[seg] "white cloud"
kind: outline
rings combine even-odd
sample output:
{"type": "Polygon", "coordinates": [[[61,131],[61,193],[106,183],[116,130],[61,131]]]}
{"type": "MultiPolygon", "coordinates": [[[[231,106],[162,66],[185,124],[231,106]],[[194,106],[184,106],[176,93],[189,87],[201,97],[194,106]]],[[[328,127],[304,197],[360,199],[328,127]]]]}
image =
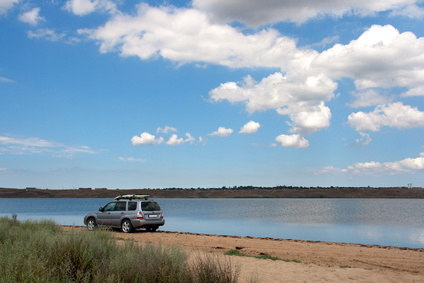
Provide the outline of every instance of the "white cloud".
{"type": "Polygon", "coordinates": [[[275,138],[276,141],[281,143],[281,146],[286,147],[301,148],[305,148],[309,147],[309,143],[307,139],[306,139],[300,135],[299,134],[287,135],[282,134],[275,138]]]}
{"type": "Polygon", "coordinates": [[[176,128],[168,126],[163,127],[165,128],[158,127],[156,131],[156,133],[163,133],[167,134],[173,132],[177,132],[178,130],[176,128]]]}
{"type": "Polygon", "coordinates": [[[360,139],[356,139],[355,144],[355,145],[362,146],[366,146],[370,144],[372,140],[369,134],[368,133],[364,133],[360,132],[361,137],[360,139]]]}
{"type": "Polygon", "coordinates": [[[277,112],[282,115],[289,115],[293,123],[289,123],[292,127],[289,132],[295,133],[299,133],[303,135],[311,134],[317,131],[321,130],[330,126],[331,113],[330,108],[324,105],[324,102],[321,102],[317,105],[310,105],[304,102],[302,102],[295,104],[291,105],[286,108],[282,109],[278,109],[277,112]]]}
{"type": "Polygon", "coordinates": [[[260,1],[254,0],[235,1],[221,0],[193,0],[193,6],[210,14],[215,19],[227,22],[239,21],[252,26],[256,26],[283,21],[289,21],[299,23],[305,22],[309,19],[325,15],[340,17],[346,14],[353,14],[361,16],[369,15],[378,12],[389,11],[411,17],[423,17],[422,10],[414,4],[420,1],[408,0],[329,0],[324,1],[308,0],[299,1],[285,0],[264,0],[260,1]]]}
{"type": "Polygon", "coordinates": [[[43,153],[49,153],[54,156],[63,157],[73,157],[77,153],[96,153],[87,146],[69,146],[61,143],[49,141],[43,139],[37,138],[14,138],[12,137],[0,136],[0,154],[25,154],[32,153],[30,154],[43,153]]]}
{"type": "Polygon", "coordinates": [[[7,83],[13,83],[14,81],[10,79],[4,77],[0,77],[0,82],[7,83]]]}
{"type": "Polygon", "coordinates": [[[404,16],[412,18],[422,19],[424,16],[424,9],[416,5],[411,3],[410,5],[405,6],[393,11],[391,14],[395,16],[397,15],[404,16]]]}
{"type": "Polygon", "coordinates": [[[355,100],[351,103],[349,103],[349,106],[356,108],[372,106],[389,103],[391,99],[383,95],[382,95],[375,90],[373,89],[368,89],[368,90],[356,92],[352,93],[353,96],[355,100]]]}
{"type": "Polygon", "coordinates": [[[5,14],[6,14],[8,10],[12,8],[14,4],[16,4],[20,1],[18,0],[0,0],[0,15],[5,14]]]}
{"type": "Polygon", "coordinates": [[[424,56],[421,54],[424,49],[424,38],[417,38],[413,33],[409,32],[399,33],[399,31],[390,25],[382,26],[374,25],[367,30],[356,40],[351,41],[348,45],[337,44],[333,47],[319,54],[311,63],[311,67],[319,69],[326,73],[330,78],[337,79],[343,77],[348,77],[354,79],[357,90],[363,90],[378,87],[386,88],[399,87],[415,88],[424,86],[424,56]]]}
{"type": "Polygon", "coordinates": [[[83,16],[91,13],[97,11],[104,11],[113,13],[117,12],[116,7],[116,6],[112,1],[104,0],[68,0],[65,4],[64,8],[69,11],[76,15],[83,16]]]}
{"type": "Polygon", "coordinates": [[[402,94],[403,97],[420,96],[424,96],[424,85],[422,85],[417,87],[409,89],[409,90],[402,94]]]}
{"type": "MultiPolygon", "coordinates": [[[[183,141],[186,142],[194,143],[196,140],[196,138],[192,137],[190,133],[187,133],[185,134],[187,138],[183,141]]],[[[202,138],[199,138],[199,141],[201,141],[200,139],[202,138]]]]}
{"type": "MultiPolygon", "coordinates": [[[[122,56],[136,56],[143,60],[160,57],[183,64],[193,62],[217,64],[233,68],[246,67],[265,67],[280,68],[281,72],[274,73],[256,83],[249,75],[243,82],[227,81],[209,92],[212,101],[227,101],[231,103],[244,103],[248,113],[273,109],[282,115],[287,115],[290,119],[291,133],[298,133],[303,136],[330,127],[331,112],[326,103],[334,98],[337,87],[336,79],[353,78],[357,90],[353,92],[354,100],[349,106],[356,107],[366,107],[391,102],[392,97],[385,97],[384,90],[377,94],[377,89],[400,87],[407,89],[403,95],[408,96],[417,95],[424,87],[424,57],[421,52],[424,48],[424,40],[409,32],[400,33],[392,26],[372,26],[357,39],[345,45],[337,44],[322,53],[306,48],[297,48],[295,40],[281,35],[274,29],[266,29],[245,35],[239,30],[229,25],[215,23],[209,15],[200,10],[169,7],[151,7],[146,4],[140,4],[136,14],[130,15],[117,13],[104,25],[95,29],[84,29],[77,31],[98,42],[102,53],[117,52],[122,56]]],[[[350,8],[340,10],[342,14],[355,8],[355,12],[390,10],[397,5],[404,6],[412,3],[401,0],[385,1],[362,1],[352,4],[345,0],[343,5],[350,8]]],[[[355,121],[363,112],[351,114],[351,124],[356,126],[355,121]]],[[[357,126],[360,132],[369,131],[357,126]]]]}
{"type": "Polygon", "coordinates": [[[33,8],[33,9],[24,13],[19,16],[19,20],[25,23],[27,23],[31,25],[36,26],[40,21],[44,21],[45,20],[43,17],[39,16],[40,8],[33,8]]]}
{"type": "Polygon", "coordinates": [[[119,157],[117,158],[121,161],[132,162],[146,162],[146,160],[144,159],[132,157],[119,157]]]}
{"type": "Polygon", "coordinates": [[[131,141],[133,145],[137,146],[140,145],[146,145],[157,144],[161,144],[164,140],[162,137],[158,138],[154,137],[156,136],[150,134],[146,132],[143,132],[140,136],[136,136],[132,137],[131,141]]]}
{"type": "Polygon", "coordinates": [[[28,37],[31,38],[42,38],[51,41],[56,41],[60,40],[65,37],[65,33],[58,33],[53,29],[36,29],[38,30],[28,32],[28,37]]]}
{"type": "Polygon", "coordinates": [[[417,108],[397,102],[395,103],[378,106],[373,112],[365,113],[362,111],[350,114],[348,118],[349,125],[357,131],[361,132],[365,132],[369,131],[373,132],[380,131],[384,127],[390,127],[399,129],[418,128],[424,128],[424,112],[419,111],[417,108]]]}
{"type": "Polygon", "coordinates": [[[210,93],[210,97],[215,101],[227,100],[233,103],[238,102],[242,102],[246,104],[246,110],[249,112],[261,111],[275,108],[280,115],[289,115],[292,121],[293,127],[291,132],[298,132],[304,134],[309,134],[329,126],[331,115],[330,109],[324,105],[324,101],[330,100],[334,95],[337,84],[322,74],[308,77],[296,76],[289,74],[284,76],[280,73],[275,73],[264,79],[258,83],[254,82],[250,77],[246,77],[243,83],[240,85],[234,82],[225,83],[214,89],[210,93]]]}
{"type": "Polygon", "coordinates": [[[176,146],[174,145],[179,145],[185,142],[183,138],[177,138],[179,137],[175,134],[172,134],[170,138],[166,143],[167,145],[176,146]]]}
{"type": "Polygon", "coordinates": [[[218,130],[213,132],[208,135],[211,136],[216,136],[225,137],[231,135],[233,133],[233,129],[223,127],[219,127],[218,130]]]}
{"type": "MultiPolygon", "coordinates": [[[[144,145],[163,144],[165,140],[163,137],[157,137],[154,135],[150,134],[146,132],[144,132],[139,136],[134,136],[131,140],[132,144],[136,146],[140,145],[144,145]]],[[[173,146],[182,144],[187,142],[192,143],[193,143],[197,140],[189,133],[185,133],[186,138],[179,138],[177,134],[172,134],[169,139],[164,143],[167,145],[173,146]]],[[[168,126],[164,128],[158,128],[158,133],[164,133],[166,134],[170,132],[174,132],[178,131],[174,128],[168,126]]],[[[200,142],[200,137],[199,140],[200,142]]]]}
{"type": "Polygon", "coordinates": [[[250,121],[244,125],[239,132],[240,133],[244,133],[249,134],[256,133],[259,129],[261,126],[258,122],[252,121],[250,121]]]}
{"type": "Polygon", "coordinates": [[[136,15],[132,16],[121,14],[117,14],[103,26],[96,29],[80,29],[79,33],[99,42],[101,53],[114,52],[119,52],[121,56],[137,56],[143,60],[158,56],[181,63],[198,62],[217,64],[234,68],[259,66],[268,67],[286,67],[295,62],[299,64],[304,61],[313,59],[316,54],[314,50],[296,49],[296,41],[290,38],[281,36],[276,30],[269,29],[246,35],[229,25],[212,23],[206,14],[194,9],[180,9],[169,7],[156,8],[141,4],[136,15]]]}
{"type": "Polygon", "coordinates": [[[341,169],[330,166],[324,168],[315,174],[322,174],[347,173],[355,175],[391,175],[405,173],[409,173],[420,170],[424,170],[424,153],[420,153],[420,156],[415,158],[407,158],[399,161],[389,162],[385,162],[383,163],[374,161],[366,162],[361,162],[350,165],[346,169],[341,169]]]}

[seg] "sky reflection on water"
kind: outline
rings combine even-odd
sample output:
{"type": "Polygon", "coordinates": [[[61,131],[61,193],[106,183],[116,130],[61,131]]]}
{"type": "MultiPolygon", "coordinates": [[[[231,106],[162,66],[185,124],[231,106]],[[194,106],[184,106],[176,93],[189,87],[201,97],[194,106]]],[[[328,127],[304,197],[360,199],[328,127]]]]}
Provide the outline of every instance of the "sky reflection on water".
{"type": "MultiPolygon", "coordinates": [[[[306,240],[339,242],[409,247],[414,248],[424,248],[424,200],[386,199],[155,199],[160,203],[165,214],[166,224],[159,230],[212,234],[306,240]]],[[[83,225],[83,217],[86,212],[93,211],[107,203],[111,199],[0,199],[0,216],[9,216],[13,213],[17,213],[20,220],[32,219],[36,220],[45,219],[51,219],[60,224],[78,226],[83,225]]]]}

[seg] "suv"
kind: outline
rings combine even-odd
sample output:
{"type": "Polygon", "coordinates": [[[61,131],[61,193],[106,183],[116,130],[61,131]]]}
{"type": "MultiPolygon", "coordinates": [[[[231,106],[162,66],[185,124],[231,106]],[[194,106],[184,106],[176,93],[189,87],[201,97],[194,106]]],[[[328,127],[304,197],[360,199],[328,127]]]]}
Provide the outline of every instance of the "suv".
{"type": "Polygon", "coordinates": [[[89,230],[93,230],[97,225],[101,226],[115,228],[120,228],[125,233],[132,233],[135,229],[144,228],[148,231],[154,232],[161,226],[165,224],[165,220],[161,209],[159,205],[156,201],[150,200],[148,195],[122,195],[117,197],[112,201],[108,203],[104,206],[99,208],[99,211],[87,213],[84,217],[84,223],[89,230]]]}

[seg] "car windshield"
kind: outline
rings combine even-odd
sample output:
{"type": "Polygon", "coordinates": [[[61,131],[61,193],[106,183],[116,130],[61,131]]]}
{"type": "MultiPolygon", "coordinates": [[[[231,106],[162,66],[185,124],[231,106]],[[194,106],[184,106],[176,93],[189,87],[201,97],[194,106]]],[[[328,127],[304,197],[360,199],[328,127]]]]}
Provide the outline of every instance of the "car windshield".
{"type": "Polygon", "coordinates": [[[145,211],[159,211],[160,209],[160,207],[158,203],[154,202],[142,202],[141,205],[142,210],[145,211]]]}

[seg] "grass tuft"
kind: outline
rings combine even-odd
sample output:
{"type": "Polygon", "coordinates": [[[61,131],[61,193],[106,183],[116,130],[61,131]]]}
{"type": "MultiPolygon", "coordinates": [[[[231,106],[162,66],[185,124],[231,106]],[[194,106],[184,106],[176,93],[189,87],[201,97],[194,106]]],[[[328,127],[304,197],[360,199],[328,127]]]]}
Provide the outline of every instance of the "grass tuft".
{"type": "Polygon", "coordinates": [[[197,282],[202,283],[217,282],[230,283],[237,282],[237,275],[230,265],[224,265],[207,257],[200,259],[194,264],[188,264],[188,255],[177,247],[159,246],[149,244],[143,245],[138,245],[132,241],[127,241],[119,245],[109,232],[100,230],[92,232],[86,231],[64,231],[52,221],[31,221],[19,222],[16,218],[12,219],[3,216],[0,220],[0,275],[1,281],[5,283],[20,282],[88,282],[113,282],[124,283],[128,282],[185,283],[197,282]]]}

